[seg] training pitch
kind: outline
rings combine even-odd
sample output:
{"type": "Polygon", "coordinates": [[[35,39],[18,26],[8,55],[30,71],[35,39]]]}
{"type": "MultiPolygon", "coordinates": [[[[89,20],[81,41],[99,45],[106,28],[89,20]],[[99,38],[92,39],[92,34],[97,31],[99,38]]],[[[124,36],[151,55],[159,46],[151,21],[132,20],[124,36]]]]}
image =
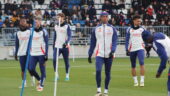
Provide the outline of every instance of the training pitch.
{"type": "MultiPolygon", "coordinates": [[[[156,72],[160,62],[159,58],[146,58],[145,61],[146,74],[145,77],[145,87],[133,87],[133,80],[131,76],[131,69],[130,62],[128,58],[116,58],[113,62],[112,71],[111,76],[112,78],[110,83],[109,96],[167,96],[167,88],[166,84],[167,80],[167,73],[169,65],[167,65],[167,69],[162,74],[161,78],[157,79],[155,77],[156,72]]],[[[70,77],[70,81],[66,82],[65,80],[64,82],[65,76],[65,68],[64,64],[63,59],[59,59],[59,75],[60,77],[58,81],[58,85],[57,96],[94,96],[96,92],[95,73],[95,61],[93,58],[93,64],[89,64],[86,59],[75,59],[75,63],[70,59],[71,66],[70,77]]],[[[8,60],[1,60],[0,63],[0,96],[20,96],[20,91],[22,90],[18,88],[21,84],[20,68],[19,63],[18,61],[8,60]]],[[[27,73],[27,86],[29,86],[25,88],[23,96],[53,96],[54,90],[54,73],[52,64],[52,60],[48,60],[46,63],[47,69],[46,67],[47,77],[45,83],[44,91],[42,92],[37,92],[35,87],[31,87],[30,78],[30,77],[27,73]]],[[[102,90],[104,87],[104,71],[103,69],[102,80],[102,90]]],[[[139,76],[139,64],[137,64],[137,70],[139,76]]],[[[39,73],[39,65],[37,65],[37,70],[39,73]]]]}

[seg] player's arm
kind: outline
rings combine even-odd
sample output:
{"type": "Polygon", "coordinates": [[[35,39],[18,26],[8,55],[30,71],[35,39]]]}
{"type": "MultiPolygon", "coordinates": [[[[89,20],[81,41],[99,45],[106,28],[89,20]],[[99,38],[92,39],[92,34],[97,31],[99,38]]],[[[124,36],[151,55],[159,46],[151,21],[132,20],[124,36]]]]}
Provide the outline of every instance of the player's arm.
{"type": "Polygon", "coordinates": [[[19,47],[19,40],[16,32],[15,43],[15,60],[18,60],[17,55],[19,47]]]}
{"type": "Polygon", "coordinates": [[[155,45],[157,48],[157,50],[156,51],[159,56],[161,60],[160,65],[158,69],[156,77],[159,78],[161,75],[163,71],[166,67],[166,64],[168,60],[168,57],[164,47],[160,44],[156,42],[155,45]]]}
{"type": "Polygon", "coordinates": [[[91,35],[90,47],[88,53],[89,57],[88,58],[89,63],[92,63],[91,58],[93,53],[96,46],[96,42],[95,29],[94,29],[91,35]]]}
{"type": "Polygon", "coordinates": [[[66,43],[69,43],[70,42],[72,33],[71,32],[70,26],[69,25],[67,29],[67,33],[68,39],[67,37],[66,43]]]}
{"type": "Polygon", "coordinates": [[[57,36],[56,31],[54,31],[53,40],[53,50],[55,48],[56,36],[56,34],[57,36]]]}
{"type": "Polygon", "coordinates": [[[68,43],[69,43],[71,39],[71,34],[72,36],[70,26],[68,24],[67,33],[67,39],[65,43],[63,44],[63,48],[67,48],[68,47],[68,43]]]}
{"type": "Polygon", "coordinates": [[[125,46],[126,52],[127,57],[128,56],[129,56],[128,46],[129,46],[130,33],[130,29],[129,27],[126,31],[125,46]]]}
{"type": "Polygon", "coordinates": [[[113,33],[114,31],[112,38],[112,43],[111,52],[109,57],[113,57],[114,54],[116,50],[117,46],[117,41],[118,37],[117,34],[117,30],[113,28],[113,33]]]}
{"type": "Polygon", "coordinates": [[[44,33],[44,37],[43,35],[44,39],[45,45],[45,54],[46,58],[44,59],[48,60],[48,34],[47,30],[43,29],[44,33]]]}

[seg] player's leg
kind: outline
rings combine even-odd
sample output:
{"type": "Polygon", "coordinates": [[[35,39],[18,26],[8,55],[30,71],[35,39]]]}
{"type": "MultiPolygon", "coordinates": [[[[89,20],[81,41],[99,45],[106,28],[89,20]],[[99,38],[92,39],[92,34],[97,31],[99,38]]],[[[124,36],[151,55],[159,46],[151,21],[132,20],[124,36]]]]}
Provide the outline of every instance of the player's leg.
{"type": "Polygon", "coordinates": [[[97,56],[96,59],[96,78],[97,88],[97,92],[96,96],[98,96],[102,95],[101,92],[101,78],[102,66],[104,62],[104,58],[100,57],[97,56]]]}
{"type": "Polygon", "coordinates": [[[141,74],[140,86],[142,86],[143,88],[144,84],[144,76],[145,72],[144,63],[144,59],[145,55],[144,50],[139,50],[137,53],[140,66],[140,76],[141,74]]]}
{"type": "Polygon", "coordinates": [[[105,76],[106,74],[105,82],[105,86],[104,95],[107,95],[108,93],[108,88],[110,81],[111,77],[111,73],[112,61],[114,59],[110,58],[105,58],[104,62],[105,64],[105,76]]]}
{"type": "MultiPolygon", "coordinates": [[[[54,48],[53,55],[53,62],[54,72],[56,72],[56,64],[57,52],[57,48],[54,48]]],[[[55,78],[55,80],[59,79],[59,74],[57,72],[57,78],[55,78]]],[[[61,49],[59,49],[59,56],[61,53],[61,49]]]]}
{"type": "MultiPolygon", "coordinates": [[[[31,77],[31,86],[35,86],[35,79],[33,75],[30,71],[29,68],[29,63],[28,65],[28,71],[31,77]]],[[[27,55],[21,57],[23,63],[26,65],[27,59],[27,55]]]]}
{"type": "Polygon", "coordinates": [[[56,60],[57,52],[57,48],[54,48],[53,53],[53,67],[55,72],[57,70],[55,69],[56,67],[56,60]]]}
{"type": "Polygon", "coordinates": [[[39,61],[39,65],[41,74],[41,78],[39,88],[38,86],[37,91],[43,91],[44,83],[46,76],[46,71],[45,58],[44,56],[40,56],[38,57],[39,61]]]}
{"type": "Polygon", "coordinates": [[[41,84],[40,83],[40,77],[36,71],[36,66],[38,61],[38,57],[36,56],[30,56],[29,67],[30,73],[38,80],[38,84],[37,85],[41,84]]]}
{"type": "Polygon", "coordinates": [[[168,78],[167,84],[168,92],[168,96],[170,96],[170,69],[169,67],[168,78]]]}
{"type": "MultiPolygon", "coordinates": [[[[19,59],[21,70],[21,76],[23,81],[24,76],[25,68],[26,63],[25,62],[26,60],[24,56],[20,56],[19,59]]],[[[27,84],[26,79],[24,83],[26,85],[23,87],[27,87],[27,84]]],[[[22,88],[22,86],[19,86],[19,88],[22,88]]]]}
{"type": "Polygon", "coordinates": [[[136,72],[136,59],[137,55],[136,50],[135,52],[131,52],[130,54],[130,58],[132,70],[132,74],[134,81],[134,86],[138,86],[138,82],[136,72]]]}
{"type": "Polygon", "coordinates": [[[66,76],[65,81],[69,81],[69,75],[70,69],[69,56],[69,48],[63,48],[62,51],[63,56],[65,64],[66,74],[66,76]]]}

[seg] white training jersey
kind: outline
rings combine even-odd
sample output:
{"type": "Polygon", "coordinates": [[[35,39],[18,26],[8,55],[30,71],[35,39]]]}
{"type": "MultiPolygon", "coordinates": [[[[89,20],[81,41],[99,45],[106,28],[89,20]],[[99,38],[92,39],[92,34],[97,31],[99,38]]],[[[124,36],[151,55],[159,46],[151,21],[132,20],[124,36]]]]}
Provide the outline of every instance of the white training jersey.
{"type": "MultiPolygon", "coordinates": [[[[156,42],[160,43],[165,49],[166,52],[168,57],[170,58],[170,38],[166,35],[165,34],[165,39],[160,39],[156,40],[156,42]]],[[[154,49],[157,50],[157,48],[155,44],[155,42],[153,44],[154,49]]]]}
{"type": "Polygon", "coordinates": [[[15,37],[19,39],[17,39],[18,41],[15,42],[18,42],[19,41],[19,45],[18,48],[19,46],[17,56],[22,56],[26,55],[27,51],[28,44],[30,36],[31,31],[29,30],[25,30],[27,31],[18,31],[16,34],[17,37],[15,37]]]}
{"type": "MultiPolygon", "coordinates": [[[[112,26],[108,24],[101,24],[95,28],[95,34],[97,42],[96,45],[97,50],[96,51],[96,56],[98,56],[108,58],[110,53],[112,50],[112,43],[114,42],[113,39],[113,37],[114,33],[117,37],[116,29],[112,26]]],[[[116,47],[116,46],[117,45],[113,46],[116,47]]]]}
{"type": "Polygon", "coordinates": [[[55,35],[56,33],[55,47],[56,48],[62,48],[64,43],[65,43],[68,38],[68,33],[67,35],[69,25],[65,24],[66,25],[62,26],[55,25],[54,29],[55,27],[55,33],[56,31],[55,35]]]}
{"type": "Polygon", "coordinates": [[[32,40],[31,53],[30,51],[31,56],[36,56],[45,55],[46,51],[45,53],[45,43],[44,36],[47,36],[48,34],[46,30],[44,29],[38,32],[34,31],[32,40]]]}
{"type": "Polygon", "coordinates": [[[143,49],[144,51],[145,44],[144,46],[144,42],[142,38],[142,33],[144,32],[144,28],[141,27],[137,29],[136,30],[130,27],[130,28],[127,29],[130,35],[129,41],[128,50],[131,52],[143,49]]]}

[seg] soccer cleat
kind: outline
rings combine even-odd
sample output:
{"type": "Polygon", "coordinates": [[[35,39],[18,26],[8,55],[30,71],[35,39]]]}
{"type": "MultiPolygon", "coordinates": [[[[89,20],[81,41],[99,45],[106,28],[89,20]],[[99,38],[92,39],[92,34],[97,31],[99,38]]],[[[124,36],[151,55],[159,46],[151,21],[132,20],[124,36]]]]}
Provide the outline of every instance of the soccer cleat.
{"type": "Polygon", "coordinates": [[[42,90],[43,92],[43,87],[39,86],[38,88],[37,86],[37,91],[41,92],[42,90]]]}
{"type": "Polygon", "coordinates": [[[102,93],[101,92],[97,92],[95,96],[102,96],[102,93]]]}
{"type": "Polygon", "coordinates": [[[106,93],[104,93],[103,96],[108,96],[108,94],[106,93]]]}
{"type": "Polygon", "coordinates": [[[54,81],[58,81],[59,79],[59,77],[55,78],[54,77],[54,81]]]}
{"type": "Polygon", "coordinates": [[[144,87],[144,82],[140,82],[140,87],[144,87]]]}
{"type": "Polygon", "coordinates": [[[134,83],[134,85],[136,88],[139,84],[138,83],[134,83]]]}
{"type": "MultiPolygon", "coordinates": [[[[24,82],[24,87],[28,87],[26,82],[25,84],[24,82]]],[[[22,84],[21,86],[18,87],[21,88],[22,88],[22,84]]]]}
{"type": "MultiPolygon", "coordinates": [[[[25,84],[24,87],[27,87],[27,84],[25,84]]],[[[22,88],[22,84],[21,86],[18,87],[21,88],[22,88]]]]}
{"type": "Polygon", "coordinates": [[[37,90],[40,86],[40,81],[38,81],[36,88],[37,90]]]}
{"type": "Polygon", "coordinates": [[[65,80],[65,81],[69,81],[70,79],[66,77],[65,80]]]}

